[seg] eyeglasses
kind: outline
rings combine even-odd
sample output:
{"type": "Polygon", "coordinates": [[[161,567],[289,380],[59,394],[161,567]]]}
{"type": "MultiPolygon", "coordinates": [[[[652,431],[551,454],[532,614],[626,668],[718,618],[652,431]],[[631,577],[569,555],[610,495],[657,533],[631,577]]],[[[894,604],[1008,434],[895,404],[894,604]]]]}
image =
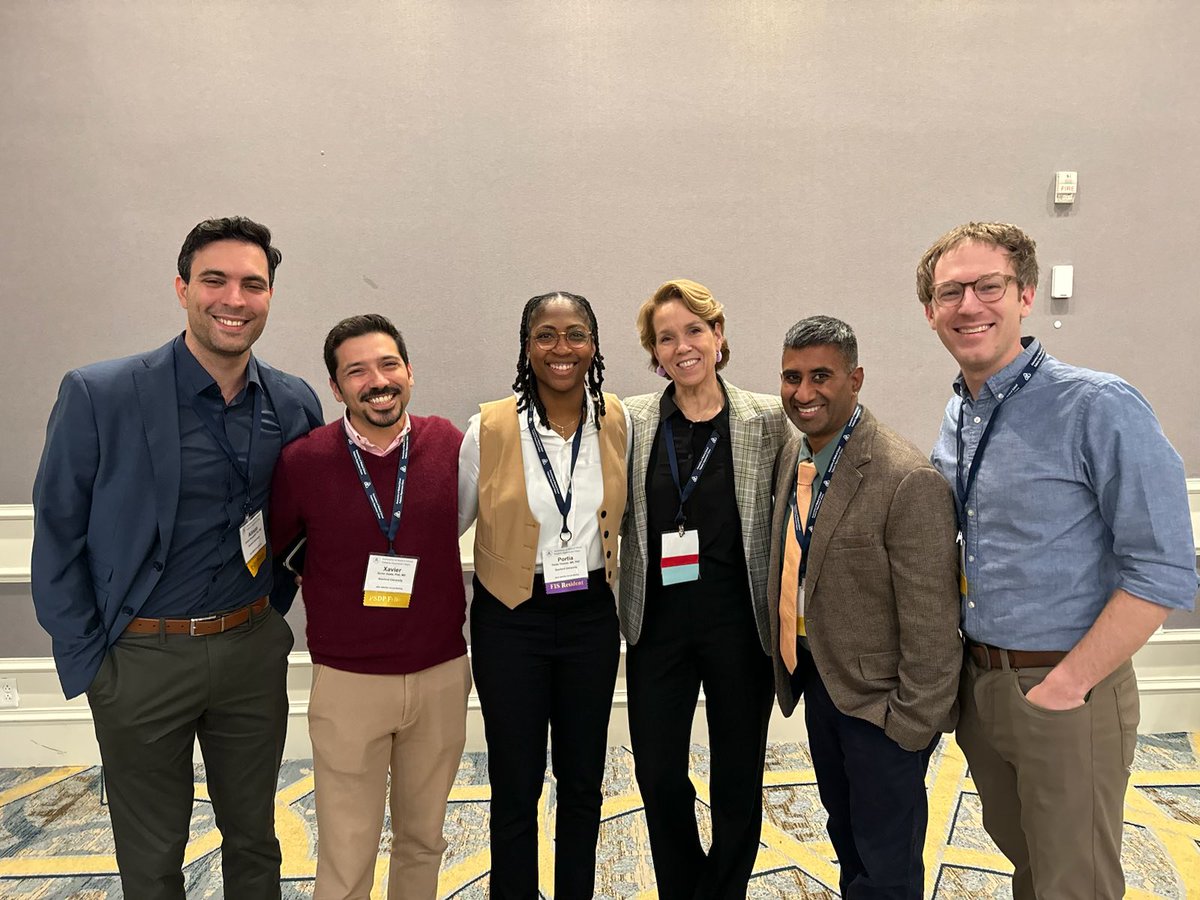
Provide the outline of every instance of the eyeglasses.
{"type": "Polygon", "coordinates": [[[575,350],[581,349],[588,345],[592,336],[590,332],[581,328],[573,328],[563,331],[544,327],[533,334],[532,341],[542,351],[551,351],[558,345],[560,337],[564,338],[568,347],[575,350]]]}
{"type": "Polygon", "coordinates": [[[968,287],[972,288],[979,301],[985,303],[995,303],[1005,295],[1009,283],[1018,281],[1016,276],[1003,273],[989,273],[969,282],[949,281],[942,282],[933,286],[932,301],[940,307],[954,307],[961,303],[968,287]]]}

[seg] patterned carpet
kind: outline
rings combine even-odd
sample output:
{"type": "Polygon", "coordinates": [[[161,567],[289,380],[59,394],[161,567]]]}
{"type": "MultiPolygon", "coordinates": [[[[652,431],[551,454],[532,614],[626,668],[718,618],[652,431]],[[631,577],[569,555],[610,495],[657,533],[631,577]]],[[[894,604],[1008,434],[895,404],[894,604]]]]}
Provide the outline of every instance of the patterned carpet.
{"type": "MultiPolygon", "coordinates": [[[[0,769],[0,897],[46,900],[113,900],[121,896],[106,811],[102,806],[98,768],[0,769]]],[[[1124,859],[1130,898],[1200,898],[1200,733],[1141,736],[1126,808],[1124,859]]],[[[835,898],[837,877],[807,750],[801,744],[773,744],[768,748],[766,804],[762,841],[749,898],[835,898]]],[[[931,814],[926,849],[927,895],[939,899],[1008,897],[1007,866],[982,829],[979,804],[958,747],[946,740],[932,760],[929,775],[931,814]]],[[[643,815],[628,749],[612,748],[609,753],[596,896],[610,898],[651,898],[656,896],[643,815]]],[[[485,755],[475,753],[463,757],[445,827],[448,844],[438,895],[469,900],[486,897],[488,797],[485,755]]],[[[316,843],[312,770],[306,761],[291,761],[284,764],[278,791],[278,829],[283,847],[284,898],[311,897],[316,843]]],[[[220,898],[219,834],[215,829],[201,769],[197,771],[197,799],[186,860],[189,898],[220,898]]],[[[542,799],[542,885],[552,885],[553,781],[548,780],[542,799]]],[[[707,830],[707,749],[694,746],[691,767],[699,798],[702,829],[707,830]]],[[[389,833],[385,824],[374,896],[383,896],[389,833]]]]}

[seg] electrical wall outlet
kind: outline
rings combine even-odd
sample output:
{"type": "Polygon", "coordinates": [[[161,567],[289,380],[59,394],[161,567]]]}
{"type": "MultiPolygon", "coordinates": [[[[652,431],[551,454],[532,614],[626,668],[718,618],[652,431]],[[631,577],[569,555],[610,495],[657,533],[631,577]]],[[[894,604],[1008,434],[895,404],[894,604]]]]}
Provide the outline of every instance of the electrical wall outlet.
{"type": "Polygon", "coordinates": [[[17,682],[15,677],[7,676],[0,676],[0,708],[18,708],[20,699],[17,687],[17,682]]]}

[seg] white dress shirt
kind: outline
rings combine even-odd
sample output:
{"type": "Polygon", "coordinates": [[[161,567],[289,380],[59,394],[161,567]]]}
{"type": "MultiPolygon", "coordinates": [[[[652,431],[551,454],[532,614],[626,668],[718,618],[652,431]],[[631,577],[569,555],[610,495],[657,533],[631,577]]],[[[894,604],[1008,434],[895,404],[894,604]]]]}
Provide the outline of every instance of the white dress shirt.
{"type": "MultiPolygon", "coordinates": [[[[593,421],[593,405],[589,394],[579,454],[575,469],[572,502],[567,518],[567,527],[572,532],[571,547],[587,547],[587,563],[590,571],[604,569],[603,547],[597,517],[603,498],[603,481],[598,433],[593,421]]],[[[523,467],[529,507],[540,527],[536,571],[541,573],[541,551],[561,548],[562,518],[528,429],[527,413],[523,410],[519,415],[523,467]]],[[[479,413],[470,418],[460,450],[458,488],[459,532],[464,533],[478,515],[479,443],[479,413]]],[[[535,411],[534,426],[543,443],[560,488],[565,494],[569,481],[573,437],[565,440],[556,432],[541,425],[535,411]]],[[[632,426],[626,411],[627,434],[631,434],[632,426]]]]}

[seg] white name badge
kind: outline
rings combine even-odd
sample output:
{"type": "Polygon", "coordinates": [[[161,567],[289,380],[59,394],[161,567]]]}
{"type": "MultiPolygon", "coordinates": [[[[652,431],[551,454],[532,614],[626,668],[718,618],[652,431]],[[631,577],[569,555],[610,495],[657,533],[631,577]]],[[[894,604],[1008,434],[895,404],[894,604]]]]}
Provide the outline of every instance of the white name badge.
{"type": "Polygon", "coordinates": [[[545,584],[546,594],[554,594],[587,589],[588,584],[587,551],[580,547],[568,547],[542,550],[542,568],[545,584]]]}
{"type": "Polygon", "coordinates": [[[698,530],[687,530],[682,535],[676,530],[662,533],[661,569],[663,586],[699,580],[699,543],[698,530]]]}
{"type": "Polygon", "coordinates": [[[419,558],[375,553],[369,555],[363,593],[363,606],[373,607],[404,608],[409,607],[419,558]]]}
{"type": "Polygon", "coordinates": [[[258,509],[244,521],[239,530],[240,543],[244,561],[252,576],[256,576],[267,555],[267,541],[262,510],[258,509]]]}

